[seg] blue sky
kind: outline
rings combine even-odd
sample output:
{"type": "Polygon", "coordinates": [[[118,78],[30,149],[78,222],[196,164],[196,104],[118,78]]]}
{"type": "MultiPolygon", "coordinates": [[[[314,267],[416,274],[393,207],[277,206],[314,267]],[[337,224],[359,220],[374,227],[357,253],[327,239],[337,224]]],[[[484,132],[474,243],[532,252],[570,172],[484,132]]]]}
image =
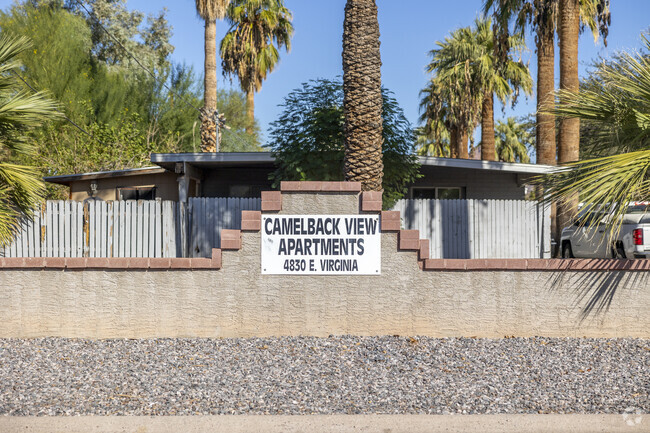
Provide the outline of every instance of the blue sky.
{"type": "MultiPolygon", "coordinates": [[[[439,0],[377,0],[381,35],[382,77],[383,85],[392,90],[410,122],[418,124],[418,92],[426,85],[427,75],[424,69],[429,60],[428,53],[435,46],[435,42],[442,39],[456,28],[471,25],[481,8],[482,0],[443,1],[439,0]]],[[[261,91],[256,97],[256,115],[265,134],[269,123],[276,119],[281,111],[280,105],[285,95],[307,80],[318,78],[332,78],[341,74],[342,30],[345,0],[285,0],[286,7],[293,11],[295,32],[290,53],[282,53],[280,64],[264,83],[261,91]]],[[[596,46],[590,33],[582,34],[579,49],[581,75],[585,72],[592,59],[600,55],[606,57],[621,49],[638,49],[641,45],[640,33],[650,27],[650,0],[611,0],[612,21],[607,48],[600,40],[596,46]]],[[[174,61],[190,63],[200,73],[203,67],[203,21],[196,16],[194,0],[128,0],[128,7],[150,13],[167,6],[169,20],[173,27],[172,43],[176,48],[172,56],[174,61]]],[[[535,96],[527,99],[521,98],[515,109],[507,109],[505,115],[524,115],[535,111],[535,96]]],[[[535,73],[534,41],[531,35],[527,40],[530,50],[523,56],[529,63],[534,79],[535,73]]],[[[237,82],[224,79],[219,71],[219,87],[237,86],[237,82]]],[[[218,38],[222,37],[228,28],[226,22],[217,22],[218,38]]],[[[0,0],[0,8],[4,9],[11,4],[12,0],[0,0]]],[[[497,106],[495,114],[498,118],[505,116],[497,106]]]]}

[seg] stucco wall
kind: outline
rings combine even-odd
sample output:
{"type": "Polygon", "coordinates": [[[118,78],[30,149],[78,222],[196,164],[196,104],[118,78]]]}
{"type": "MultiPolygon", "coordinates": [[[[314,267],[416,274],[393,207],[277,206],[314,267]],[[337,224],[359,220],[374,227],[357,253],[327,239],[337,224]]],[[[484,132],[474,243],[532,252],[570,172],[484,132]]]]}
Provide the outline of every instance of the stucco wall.
{"type": "MultiPolygon", "coordinates": [[[[241,248],[222,251],[220,269],[191,269],[191,265],[172,270],[100,268],[97,264],[74,270],[61,264],[61,269],[20,269],[5,259],[0,278],[0,337],[27,337],[54,336],[100,338],[184,337],[238,337],[284,335],[326,336],[333,334],[378,335],[476,336],[481,337],[530,336],[650,337],[650,281],[647,272],[600,270],[547,271],[538,263],[535,271],[506,268],[519,261],[500,261],[501,270],[479,269],[480,261],[463,261],[463,270],[420,270],[418,252],[400,249],[400,231],[383,231],[381,252],[382,270],[381,276],[294,276],[260,275],[260,231],[241,232],[241,248]],[[481,270],[466,270],[468,264],[481,270]]],[[[282,193],[282,213],[347,213],[358,206],[360,195],[356,192],[313,195],[302,193],[282,193]]]]}

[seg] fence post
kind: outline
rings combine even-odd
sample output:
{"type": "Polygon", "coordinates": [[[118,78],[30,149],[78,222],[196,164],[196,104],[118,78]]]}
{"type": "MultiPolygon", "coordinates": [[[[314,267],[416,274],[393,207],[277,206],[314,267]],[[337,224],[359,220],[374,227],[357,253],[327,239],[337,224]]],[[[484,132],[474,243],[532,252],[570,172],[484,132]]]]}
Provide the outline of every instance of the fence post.
{"type": "Polygon", "coordinates": [[[83,257],[89,257],[89,253],[90,247],[89,249],[90,239],[90,217],[89,202],[84,202],[83,205],[83,257]]]}

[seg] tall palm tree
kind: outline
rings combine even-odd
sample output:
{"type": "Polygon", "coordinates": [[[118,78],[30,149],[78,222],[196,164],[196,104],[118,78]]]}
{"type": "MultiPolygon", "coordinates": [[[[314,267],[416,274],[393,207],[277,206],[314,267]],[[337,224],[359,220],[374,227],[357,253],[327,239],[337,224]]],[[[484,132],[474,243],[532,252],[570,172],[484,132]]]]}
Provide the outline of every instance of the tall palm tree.
{"type": "MultiPolygon", "coordinates": [[[[578,57],[578,45],[581,19],[591,27],[596,40],[598,34],[597,29],[604,35],[605,41],[610,20],[609,13],[609,0],[560,0],[559,11],[559,22],[558,26],[560,47],[560,89],[566,91],[575,93],[579,91],[578,57]]],[[[561,165],[579,160],[580,134],[580,119],[576,117],[569,117],[560,119],[558,142],[558,161],[561,165]]],[[[557,205],[558,230],[569,224],[578,209],[578,200],[577,195],[573,200],[566,199],[557,205]]]]}
{"type": "Polygon", "coordinates": [[[201,150],[204,152],[214,152],[218,151],[216,114],[217,90],[216,59],[216,20],[224,18],[226,10],[230,0],[195,0],[196,9],[199,16],[205,21],[204,44],[204,50],[205,54],[204,63],[204,106],[201,110],[200,118],[201,122],[201,150]]]}
{"type": "MultiPolygon", "coordinates": [[[[557,165],[557,154],[555,118],[549,109],[554,103],[555,57],[554,39],[558,20],[560,0],[484,0],[484,10],[486,14],[493,9],[498,53],[502,57],[508,50],[508,39],[510,25],[514,23],[514,31],[523,35],[529,26],[534,30],[537,58],[537,104],[536,151],[538,164],[557,165]]],[[[609,0],[578,0],[579,14],[581,22],[589,27],[595,39],[601,34],[606,38],[609,24],[609,0]]],[[[565,221],[557,216],[555,202],[551,208],[552,228],[555,238],[559,238],[561,229],[565,221]]],[[[577,52],[573,57],[577,63],[577,52]]]]}
{"type": "Polygon", "coordinates": [[[40,173],[35,168],[10,162],[17,157],[27,157],[37,151],[33,139],[29,139],[24,136],[29,130],[41,125],[44,121],[59,118],[55,103],[45,97],[43,93],[31,94],[21,89],[10,74],[20,69],[20,63],[17,59],[20,53],[30,48],[31,44],[26,37],[12,37],[2,33],[0,37],[0,246],[9,243],[12,239],[21,217],[31,214],[34,208],[42,198],[44,187],[40,173]]]}
{"type": "Polygon", "coordinates": [[[345,10],[342,59],[343,63],[344,113],[345,120],[344,125],[345,150],[344,169],[346,181],[361,181],[363,191],[382,191],[383,168],[382,153],[382,114],[380,36],[375,0],[347,0],[345,10]]]}
{"type": "Polygon", "coordinates": [[[252,125],[254,118],[254,94],[261,89],[262,83],[268,73],[273,71],[279,60],[279,49],[285,46],[287,53],[290,49],[293,32],[291,12],[285,7],[282,0],[233,0],[227,11],[227,18],[231,26],[220,45],[220,53],[222,60],[223,75],[237,75],[241,88],[246,93],[247,99],[247,113],[252,125]]]}
{"type": "Polygon", "coordinates": [[[645,52],[624,53],[616,56],[612,61],[601,63],[580,91],[558,90],[558,106],[551,112],[563,119],[578,119],[586,124],[594,134],[594,139],[584,143],[586,153],[595,156],[591,159],[568,163],[566,168],[545,177],[544,184],[548,192],[547,200],[562,202],[579,196],[581,201],[597,207],[611,207],[614,217],[608,221],[610,229],[615,232],[629,201],[650,201],[650,39],[643,35],[645,52]]]}
{"type": "MultiPolygon", "coordinates": [[[[537,164],[557,165],[557,154],[555,120],[549,109],[554,104],[555,54],[554,41],[559,12],[560,0],[484,0],[484,10],[486,14],[493,10],[497,56],[502,58],[509,50],[510,28],[512,24],[515,33],[523,36],[530,27],[535,34],[537,61],[537,125],[536,130],[537,164]]],[[[576,0],[582,24],[588,26],[596,40],[600,32],[605,38],[605,44],[609,22],[609,0],[576,0]]],[[[577,63],[577,55],[573,56],[577,63]]],[[[575,16],[572,22],[575,26],[575,16]]]]}
{"type": "MultiPolygon", "coordinates": [[[[441,116],[441,112],[433,102],[435,97],[443,97],[451,114],[450,131],[456,140],[455,152],[459,158],[467,158],[467,139],[475,127],[474,121],[480,113],[482,128],[481,157],[486,160],[496,160],[494,129],[494,95],[504,103],[517,98],[520,89],[529,94],[532,90],[532,81],[527,66],[521,61],[515,61],[509,53],[503,62],[498,64],[495,56],[493,32],[490,19],[477,19],[474,28],[468,27],[457,29],[442,42],[437,43],[438,47],[430,52],[432,59],[426,70],[435,73],[436,77],[429,86],[439,81],[439,89],[426,89],[420,94],[425,96],[421,105],[428,121],[441,116]],[[431,113],[427,107],[434,108],[431,113]]],[[[524,49],[523,39],[519,37],[510,37],[510,46],[518,50],[524,49]]]]}
{"type": "Polygon", "coordinates": [[[553,115],[540,109],[543,107],[552,105],[554,100],[554,61],[555,52],[554,43],[558,4],[558,0],[484,0],[484,12],[493,11],[494,27],[497,57],[501,60],[509,53],[510,25],[514,24],[514,32],[523,37],[528,26],[532,27],[535,34],[535,39],[537,58],[537,96],[536,151],[538,164],[556,165],[556,144],[555,121],[553,115]]]}
{"type": "Polygon", "coordinates": [[[494,128],[494,94],[503,103],[516,100],[521,89],[527,94],[532,93],[532,81],[528,68],[521,60],[517,61],[512,58],[510,51],[514,50],[521,51],[525,47],[523,38],[511,35],[509,43],[510,50],[502,61],[498,62],[495,53],[495,45],[494,36],[490,19],[483,19],[479,18],[475,22],[474,28],[464,27],[452,33],[452,37],[447,39],[433,55],[435,64],[431,64],[428,68],[437,67],[439,75],[443,75],[450,72],[457,75],[466,72],[469,78],[476,83],[471,87],[480,91],[482,96],[481,107],[481,123],[482,127],[481,148],[482,160],[496,160],[494,128]]]}

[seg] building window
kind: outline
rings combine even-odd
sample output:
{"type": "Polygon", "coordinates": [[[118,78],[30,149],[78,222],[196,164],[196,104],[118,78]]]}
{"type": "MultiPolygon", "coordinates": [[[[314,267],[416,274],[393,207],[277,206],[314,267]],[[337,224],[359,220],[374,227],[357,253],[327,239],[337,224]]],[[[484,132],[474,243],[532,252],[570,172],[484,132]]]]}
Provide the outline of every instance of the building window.
{"type": "Polygon", "coordinates": [[[118,200],[154,200],[156,197],[156,187],[121,187],[117,188],[118,192],[118,200]]]}
{"type": "Polygon", "coordinates": [[[411,199],[465,199],[465,193],[464,188],[460,187],[415,187],[411,189],[411,199]]]}

